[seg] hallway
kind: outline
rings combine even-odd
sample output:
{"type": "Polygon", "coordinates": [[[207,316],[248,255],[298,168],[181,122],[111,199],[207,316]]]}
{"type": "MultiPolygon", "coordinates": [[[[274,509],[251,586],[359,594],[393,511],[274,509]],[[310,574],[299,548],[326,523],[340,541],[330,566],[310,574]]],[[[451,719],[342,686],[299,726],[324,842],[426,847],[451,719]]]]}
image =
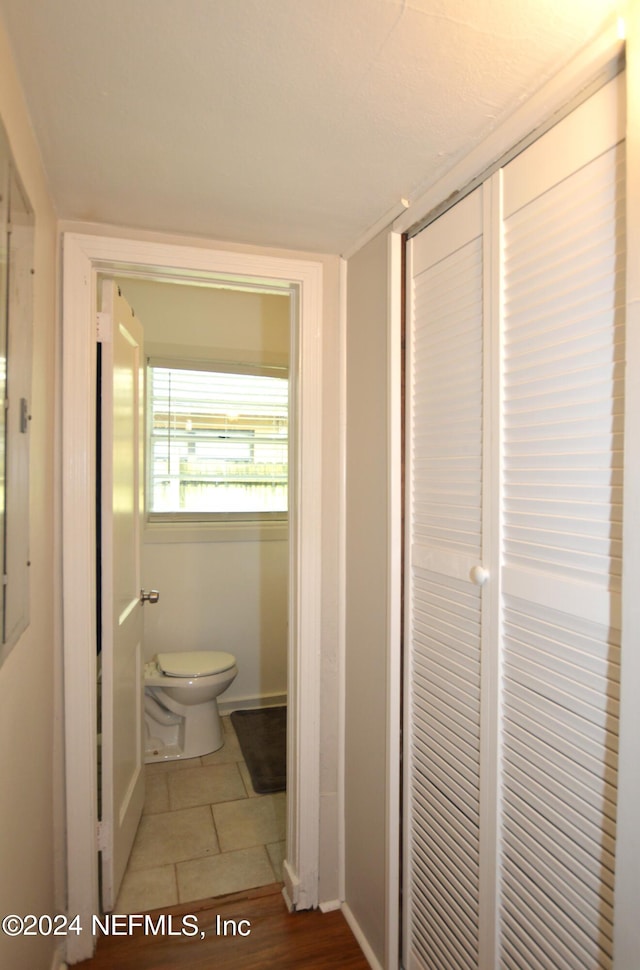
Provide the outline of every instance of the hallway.
{"type": "Polygon", "coordinates": [[[278,885],[274,885],[196,904],[180,905],[151,915],[155,923],[164,915],[165,933],[161,935],[146,934],[140,929],[131,935],[112,935],[99,938],[96,956],[75,966],[80,970],[178,970],[183,967],[193,970],[207,970],[214,966],[219,970],[262,970],[266,967],[276,967],[280,970],[329,970],[339,966],[341,970],[368,970],[369,966],[342,914],[337,911],[325,914],[317,910],[290,914],[287,910],[278,885]],[[169,935],[169,925],[176,935],[183,925],[191,933],[196,920],[199,933],[194,936],[169,935]],[[222,935],[222,927],[237,925],[245,935],[222,935]],[[189,914],[187,924],[181,921],[189,914]]]}

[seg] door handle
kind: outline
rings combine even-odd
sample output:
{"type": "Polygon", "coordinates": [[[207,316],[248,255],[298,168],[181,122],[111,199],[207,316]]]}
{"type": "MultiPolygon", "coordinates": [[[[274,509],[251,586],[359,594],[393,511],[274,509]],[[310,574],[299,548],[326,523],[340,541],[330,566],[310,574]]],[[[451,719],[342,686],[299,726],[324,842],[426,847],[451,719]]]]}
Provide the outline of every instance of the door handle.
{"type": "Polygon", "coordinates": [[[140,600],[143,604],[147,602],[151,604],[157,604],[159,600],[160,596],[159,591],[155,590],[146,591],[141,589],[140,594],[140,600]]]}
{"type": "Polygon", "coordinates": [[[475,565],[470,571],[469,577],[475,585],[481,587],[489,579],[489,570],[481,565],[475,565]]]}

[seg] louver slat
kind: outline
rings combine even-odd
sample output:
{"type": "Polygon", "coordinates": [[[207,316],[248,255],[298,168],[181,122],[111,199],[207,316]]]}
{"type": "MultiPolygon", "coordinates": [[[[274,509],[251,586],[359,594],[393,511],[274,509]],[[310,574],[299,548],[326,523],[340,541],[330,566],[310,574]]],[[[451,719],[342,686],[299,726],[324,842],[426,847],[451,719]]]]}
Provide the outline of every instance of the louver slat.
{"type": "MultiPolygon", "coordinates": [[[[412,573],[410,682],[411,734],[409,751],[410,825],[408,860],[411,876],[407,883],[410,928],[407,970],[476,970],[478,955],[479,837],[479,760],[481,604],[479,590],[468,582],[469,563],[478,562],[481,549],[482,389],[482,243],[461,220],[467,238],[441,258],[423,259],[414,282],[410,385],[411,389],[410,448],[411,522],[410,533],[412,573]]],[[[478,196],[465,204],[479,214],[478,196]]]]}
{"type": "Polygon", "coordinates": [[[624,178],[622,150],[613,147],[511,215],[505,224],[504,355],[503,668],[501,961],[503,965],[584,970],[611,967],[617,744],[619,575],[621,571],[622,373],[624,354],[623,208],[624,178]]]}
{"type": "MultiPolygon", "coordinates": [[[[622,434],[619,402],[622,396],[623,330],[619,308],[622,302],[621,282],[618,278],[620,235],[617,208],[623,184],[622,154],[614,148],[588,166],[601,195],[609,200],[608,217],[610,232],[592,235],[588,221],[589,209],[582,191],[586,180],[582,172],[575,187],[573,209],[567,208],[567,182],[547,193],[507,221],[505,233],[505,487],[514,497],[519,486],[525,495],[528,484],[536,485],[549,500],[580,501],[582,488],[593,483],[592,473],[604,475],[620,471],[622,434]],[[592,260],[610,270],[593,278],[586,296],[583,282],[558,271],[554,255],[542,248],[537,255],[530,252],[527,213],[544,207],[544,220],[535,215],[536,231],[546,236],[553,233],[557,216],[551,203],[555,194],[565,200],[561,216],[564,226],[573,219],[583,238],[588,240],[592,260]],[[579,325],[582,302],[594,311],[594,300],[598,308],[587,332],[579,325]],[[534,307],[526,295],[534,283],[538,296],[534,307]],[[592,408],[600,409],[600,422],[594,426],[592,408]],[[525,285],[520,278],[525,264],[528,272],[525,285]],[[577,303],[572,290],[582,294],[577,303]],[[530,345],[535,333],[538,343],[530,345]]],[[[525,527],[517,512],[518,499],[511,500],[504,522],[506,565],[512,564],[608,586],[611,574],[620,574],[620,536],[602,529],[597,535],[577,517],[568,529],[564,519],[549,515],[542,499],[538,505],[535,527],[525,527]]],[[[604,493],[600,507],[589,511],[605,524],[617,518],[618,495],[604,493]]],[[[577,260],[573,273],[581,275],[581,262],[577,260]]],[[[601,224],[604,216],[599,207],[596,216],[601,224]]]]}

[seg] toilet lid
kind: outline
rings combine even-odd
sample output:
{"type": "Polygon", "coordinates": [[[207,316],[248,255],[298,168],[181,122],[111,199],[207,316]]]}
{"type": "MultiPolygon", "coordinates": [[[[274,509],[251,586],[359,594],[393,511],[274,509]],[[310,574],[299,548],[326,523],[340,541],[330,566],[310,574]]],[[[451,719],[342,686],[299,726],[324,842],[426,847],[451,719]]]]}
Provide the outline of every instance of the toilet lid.
{"type": "Polygon", "coordinates": [[[228,652],[208,651],[189,651],[187,652],[159,653],[157,657],[158,665],[165,675],[179,677],[194,677],[210,675],[223,672],[235,665],[235,657],[228,652]]]}

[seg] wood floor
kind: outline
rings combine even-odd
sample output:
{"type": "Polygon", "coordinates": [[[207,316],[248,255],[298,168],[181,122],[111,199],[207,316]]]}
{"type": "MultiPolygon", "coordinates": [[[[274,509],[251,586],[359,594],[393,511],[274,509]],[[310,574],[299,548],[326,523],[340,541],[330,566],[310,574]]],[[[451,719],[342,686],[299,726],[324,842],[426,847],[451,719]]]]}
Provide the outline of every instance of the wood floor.
{"type": "Polygon", "coordinates": [[[136,929],[128,936],[129,924],[115,924],[121,935],[100,936],[95,957],[74,966],[80,970],[213,970],[264,970],[269,967],[287,970],[369,970],[369,966],[340,911],[323,914],[317,910],[289,914],[282,897],[280,884],[215,899],[177,906],[149,914],[148,930],[136,929]],[[151,928],[162,924],[161,917],[164,921],[165,934],[154,936],[151,928]],[[184,929],[191,934],[197,925],[195,935],[177,935],[184,929]]]}

